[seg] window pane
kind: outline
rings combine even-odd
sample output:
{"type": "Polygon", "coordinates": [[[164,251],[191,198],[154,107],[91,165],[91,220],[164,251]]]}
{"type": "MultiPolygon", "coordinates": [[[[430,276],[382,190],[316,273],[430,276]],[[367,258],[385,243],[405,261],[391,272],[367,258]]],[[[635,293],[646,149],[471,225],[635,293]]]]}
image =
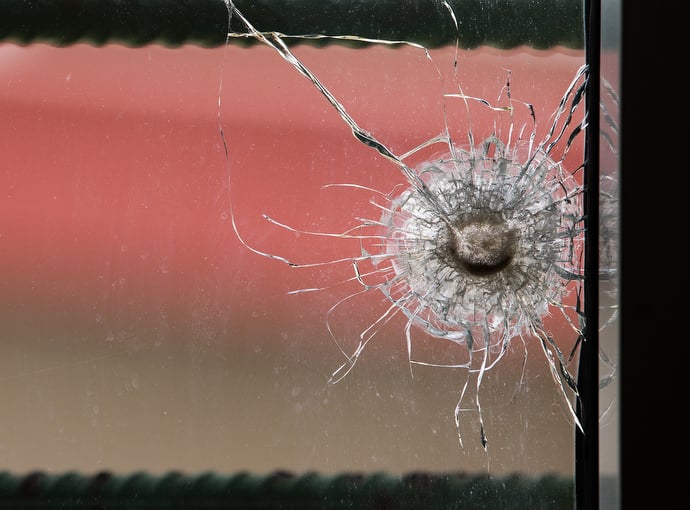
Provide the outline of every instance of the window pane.
{"type": "MultiPolygon", "coordinates": [[[[586,69],[581,33],[561,35],[551,25],[541,38],[523,34],[525,15],[547,26],[535,13],[495,14],[502,30],[483,26],[483,10],[469,14],[453,2],[436,6],[439,26],[408,35],[402,18],[396,34],[333,32],[338,16],[325,16],[315,31],[267,28],[261,12],[228,7],[229,41],[216,47],[76,43],[68,45],[0,43],[1,104],[7,120],[0,127],[4,197],[0,219],[3,341],[0,345],[0,366],[6,394],[1,443],[6,469],[63,471],[238,472],[418,472],[573,477],[577,362],[583,324],[583,167],[586,69]]],[[[601,199],[616,219],[614,163],[601,199]]],[[[612,366],[615,362],[617,336],[615,322],[603,329],[612,366]]],[[[573,24],[581,27],[581,6],[573,1],[573,24]]],[[[602,399],[602,407],[616,399],[613,384],[602,399]]],[[[617,469],[602,450],[602,470],[617,469]]],[[[616,82],[601,97],[613,100],[616,82]]]]}

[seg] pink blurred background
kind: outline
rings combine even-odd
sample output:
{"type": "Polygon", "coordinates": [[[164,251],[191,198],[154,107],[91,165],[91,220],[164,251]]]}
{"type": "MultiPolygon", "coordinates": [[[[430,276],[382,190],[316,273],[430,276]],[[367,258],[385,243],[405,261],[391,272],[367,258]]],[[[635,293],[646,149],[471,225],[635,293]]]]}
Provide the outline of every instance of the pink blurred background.
{"type": "MultiPolygon", "coordinates": [[[[162,48],[13,46],[0,46],[0,194],[0,387],[0,464],[7,469],[159,471],[314,469],[328,473],[346,470],[453,470],[571,474],[573,432],[538,345],[528,345],[527,369],[520,385],[523,350],[519,348],[486,380],[483,394],[489,449],[487,454],[478,446],[476,416],[468,414],[464,432],[465,450],[459,448],[452,414],[465,375],[460,371],[418,367],[410,377],[401,317],[383,330],[353,372],[340,385],[327,386],[327,379],[343,360],[325,326],[325,313],[344,293],[339,289],[289,296],[289,290],[330,284],[352,276],[348,265],[296,270],[251,252],[237,240],[231,225],[231,202],[241,235],[251,247],[299,262],[319,262],[357,253],[357,243],[289,233],[263,221],[261,213],[304,230],[341,231],[355,223],[355,216],[373,217],[368,194],[356,190],[322,189],[325,184],[354,182],[387,192],[403,180],[396,168],[354,138],[345,124],[314,87],[268,48],[162,48]],[[230,155],[224,154],[221,125],[230,155]]],[[[462,54],[454,81],[451,52],[433,52],[431,62],[418,50],[381,48],[359,50],[302,46],[295,49],[359,124],[399,154],[440,133],[444,125],[441,96],[459,82],[466,94],[498,99],[510,68],[511,96],[533,103],[540,133],[583,60],[582,53],[559,49],[548,52],[482,49],[462,54]]],[[[351,340],[378,316],[383,296],[371,294],[333,315],[335,328],[351,340]]],[[[449,126],[460,140],[469,129],[463,105],[456,101],[447,111],[449,126]]],[[[478,140],[490,132],[495,114],[472,115],[472,128],[478,140]]],[[[566,349],[575,339],[564,326],[552,322],[566,349]]],[[[582,157],[580,145],[567,158],[577,166],[582,157]]],[[[434,356],[446,347],[428,346],[434,356]]]]}

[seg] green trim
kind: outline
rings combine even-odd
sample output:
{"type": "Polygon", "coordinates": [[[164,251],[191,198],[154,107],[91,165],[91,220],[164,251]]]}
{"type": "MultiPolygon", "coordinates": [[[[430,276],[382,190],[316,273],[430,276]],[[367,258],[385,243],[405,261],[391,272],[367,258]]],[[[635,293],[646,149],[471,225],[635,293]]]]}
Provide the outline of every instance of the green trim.
{"type": "MultiPolygon", "coordinates": [[[[257,29],[294,35],[301,34],[356,35],[360,37],[414,42],[430,48],[459,43],[461,47],[470,48],[485,45],[501,48],[510,48],[525,45],[543,49],[559,45],[572,48],[584,48],[583,2],[579,0],[446,0],[452,7],[458,21],[457,31],[446,7],[438,0],[236,0],[235,4],[257,29]]],[[[68,2],[56,0],[1,0],[0,5],[0,40],[22,44],[41,42],[63,47],[83,42],[95,45],[114,43],[135,47],[156,44],[174,47],[184,44],[212,47],[225,45],[228,23],[227,9],[223,0],[72,0],[68,2]]],[[[362,46],[367,44],[330,40],[305,42],[292,39],[290,43],[362,46]]],[[[245,32],[245,28],[236,18],[231,24],[232,31],[245,32]]],[[[232,39],[233,44],[255,44],[249,39],[232,39]]]]}
{"type": "Polygon", "coordinates": [[[207,510],[224,508],[302,510],[386,509],[393,510],[435,509],[452,510],[480,509],[525,510],[573,510],[574,480],[556,476],[528,477],[519,475],[499,477],[484,475],[410,473],[400,477],[384,473],[321,475],[317,473],[296,474],[279,471],[264,476],[243,472],[230,475],[215,474],[211,472],[191,475],[175,472],[157,476],[141,472],[124,475],[103,472],[89,476],[74,472],[52,474],[37,472],[21,475],[0,472],[0,508],[11,510],[46,508],[84,508],[141,510],[158,508],[170,510],[186,509],[207,510]]]}

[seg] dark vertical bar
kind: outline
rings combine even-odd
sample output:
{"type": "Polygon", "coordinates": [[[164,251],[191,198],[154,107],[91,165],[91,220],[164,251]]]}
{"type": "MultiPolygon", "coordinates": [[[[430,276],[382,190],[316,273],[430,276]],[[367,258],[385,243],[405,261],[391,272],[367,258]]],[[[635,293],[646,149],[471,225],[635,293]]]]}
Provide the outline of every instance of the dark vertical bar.
{"type": "Polygon", "coordinates": [[[599,323],[599,154],[600,128],[600,95],[601,5],[600,0],[585,0],[584,10],[585,20],[585,54],[589,72],[588,86],[586,97],[587,125],[585,141],[585,173],[584,177],[585,193],[585,277],[584,288],[585,338],[581,348],[578,370],[578,385],[579,397],[577,411],[583,430],[576,430],[575,468],[575,510],[599,510],[599,382],[598,363],[599,339],[598,335],[599,323]]]}

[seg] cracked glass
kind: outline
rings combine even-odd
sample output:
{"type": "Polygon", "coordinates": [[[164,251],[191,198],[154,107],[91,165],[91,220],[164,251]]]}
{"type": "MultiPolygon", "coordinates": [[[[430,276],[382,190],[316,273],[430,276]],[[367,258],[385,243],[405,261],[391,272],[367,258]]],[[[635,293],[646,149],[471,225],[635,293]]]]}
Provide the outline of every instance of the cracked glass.
{"type": "MultiPolygon", "coordinates": [[[[163,473],[170,470],[269,473],[281,468],[293,472],[480,473],[490,478],[508,475],[574,477],[578,360],[584,326],[584,147],[587,122],[584,98],[589,72],[581,44],[481,44],[465,37],[472,19],[458,2],[429,2],[442,24],[408,39],[360,30],[355,34],[333,22],[311,31],[265,26],[261,12],[227,0],[227,41],[216,48],[76,44],[64,49],[44,44],[0,44],[1,103],[8,120],[2,127],[3,176],[2,253],[3,338],[0,360],[6,410],[0,423],[0,449],[5,467],[21,473],[32,469],[163,473]]],[[[616,428],[617,92],[615,58],[602,73],[601,284],[602,433],[616,428]]],[[[600,461],[605,474],[615,470],[615,454],[603,448],[600,461]]]]}

